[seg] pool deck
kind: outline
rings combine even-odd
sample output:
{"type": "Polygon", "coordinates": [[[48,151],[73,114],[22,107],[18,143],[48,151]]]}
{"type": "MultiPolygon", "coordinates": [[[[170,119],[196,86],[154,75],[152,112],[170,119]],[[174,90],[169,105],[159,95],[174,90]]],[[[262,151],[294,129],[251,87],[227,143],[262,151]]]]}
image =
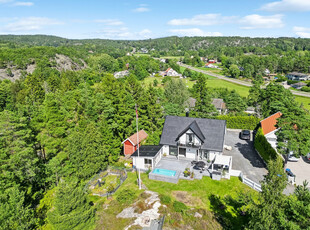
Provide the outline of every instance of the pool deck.
{"type": "Polygon", "coordinates": [[[149,178],[155,180],[163,181],[173,183],[178,183],[178,180],[181,179],[191,180],[198,179],[202,179],[203,176],[209,176],[210,178],[210,174],[208,170],[203,171],[199,170],[193,169],[193,166],[191,166],[191,161],[193,161],[193,159],[182,158],[178,159],[176,157],[168,156],[167,157],[163,157],[158,163],[155,168],[171,170],[173,170],[177,172],[175,176],[174,177],[151,173],[149,174],[149,178]],[[183,173],[187,167],[191,169],[189,170],[194,172],[194,178],[186,177],[184,177],[183,173]]]}

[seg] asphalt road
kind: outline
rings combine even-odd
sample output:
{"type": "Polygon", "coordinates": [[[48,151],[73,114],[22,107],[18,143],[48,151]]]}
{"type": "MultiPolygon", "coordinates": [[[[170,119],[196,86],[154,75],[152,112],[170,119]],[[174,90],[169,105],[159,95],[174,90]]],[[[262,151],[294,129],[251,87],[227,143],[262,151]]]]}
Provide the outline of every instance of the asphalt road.
{"type": "Polygon", "coordinates": [[[223,154],[225,155],[232,156],[232,169],[236,170],[240,170],[246,177],[252,180],[258,184],[264,178],[263,176],[267,174],[267,170],[263,162],[255,151],[252,139],[251,141],[241,140],[239,137],[239,130],[227,130],[225,138],[225,144],[232,147],[232,151],[224,150],[223,154]]]}
{"type": "MultiPolygon", "coordinates": [[[[182,63],[178,62],[179,65],[186,68],[193,70],[197,72],[201,72],[201,73],[209,75],[223,80],[231,82],[237,84],[249,87],[253,86],[252,85],[251,83],[243,81],[236,79],[226,77],[222,75],[217,74],[207,71],[196,68],[182,63]]],[[[290,90],[292,93],[294,95],[306,97],[310,97],[310,93],[298,91],[292,90],[290,90]]]]}

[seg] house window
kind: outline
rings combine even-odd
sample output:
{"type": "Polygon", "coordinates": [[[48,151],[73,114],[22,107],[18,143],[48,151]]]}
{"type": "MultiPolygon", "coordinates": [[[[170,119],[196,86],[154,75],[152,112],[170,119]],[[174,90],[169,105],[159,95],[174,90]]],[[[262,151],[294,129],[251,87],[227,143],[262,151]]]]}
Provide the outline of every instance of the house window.
{"type": "Polygon", "coordinates": [[[193,141],[193,133],[187,133],[186,135],[187,139],[187,143],[192,143],[193,141]]]}
{"type": "Polygon", "coordinates": [[[178,148],[173,146],[169,146],[169,155],[172,155],[177,156],[178,152],[178,148]]]}
{"type": "Polygon", "coordinates": [[[147,165],[152,165],[152,159],[146,159],[145,157],[144,162],[144,164],[147,165]]]}

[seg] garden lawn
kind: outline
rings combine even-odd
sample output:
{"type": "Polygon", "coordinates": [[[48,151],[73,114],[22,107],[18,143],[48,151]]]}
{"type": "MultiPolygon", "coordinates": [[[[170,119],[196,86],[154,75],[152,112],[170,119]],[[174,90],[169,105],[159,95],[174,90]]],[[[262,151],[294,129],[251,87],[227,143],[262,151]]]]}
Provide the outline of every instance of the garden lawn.
{"type": "Polygon", "coordinates": [[[198,199],[195,203],[197,205],[196,208],[204,208],[211,211],[210,195],[218,195],[223,198],[226,195],[230,195],[234,198],[236,198],[240,192],[251,193],[255,196],[258,193],[252,189],[241,182],[238,177],[233,177],[229,180],[225,180],[217,181],[213,180],[209,177],[204,177],[200,180],[195,180],[191,181],[187,180],[179,180],[178,184],[171,183],[152,180],[150,180],[146,174],[142,174],[142,180],[143,182],[149,190],[157,192],[162,195],[170,196],[175,191],[185,191],[194,197],[198,199]]]}

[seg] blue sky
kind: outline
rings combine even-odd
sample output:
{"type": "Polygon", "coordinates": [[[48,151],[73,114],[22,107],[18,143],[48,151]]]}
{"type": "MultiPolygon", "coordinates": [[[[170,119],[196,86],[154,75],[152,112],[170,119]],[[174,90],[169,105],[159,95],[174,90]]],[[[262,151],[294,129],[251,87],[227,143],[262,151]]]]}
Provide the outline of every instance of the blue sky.
{"type": "Polygon", "coordinates": [[[310,0],[191,0],[146,0],[142,1],[134,0],[55,0],[51,1],[45,0],[0,0],[0,34],[45,34],[77,39],[92,38],[115,39],[142,39],[163,37],[175,35],[182,36],[239,36],[262,37],[305,37],[310,38],[310,0]]]}

